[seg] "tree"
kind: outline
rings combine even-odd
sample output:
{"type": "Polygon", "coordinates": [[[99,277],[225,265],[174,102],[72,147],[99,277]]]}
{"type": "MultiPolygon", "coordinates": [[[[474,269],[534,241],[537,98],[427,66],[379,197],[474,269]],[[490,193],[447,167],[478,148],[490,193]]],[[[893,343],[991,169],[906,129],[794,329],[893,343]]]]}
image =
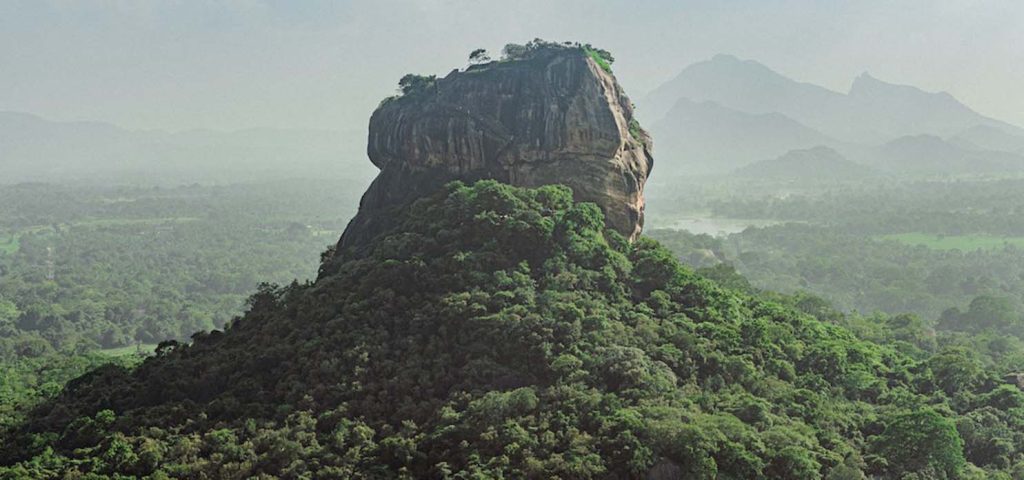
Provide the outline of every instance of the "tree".
{"type": "Polygon", "coordinates": [[[928,331],[922,319],[918,315],[908,313],[892,316],[885,320],[885,323],[891,332],[895,340],[909,343],[926,350],[934,350],[936,343],[935,339],[933,335],[928,335],[928,331]]]}
{"type": "Polygon", "coordinates": [[[1020,317],[1013,303],[1009,298],[984,295],[974,298],[970,303],[966,312],[962,312],[956,308],[951,308],[943,312],[938,324],[940,329],[971,332],[980,332],[988,330],[1000,331],[1004,332],[1020,324],[1020,317]]]}
{"type": "Polygon", "coordinates": [[[862,470],[863,466],[863,460],[852,455],[848,455],[841,464],[837,465],[830,470],[824,480],[865,480],[866,478],[862,470]]]}
{"type": "MultiPolygon", "coordinates": [[[[957,420],[957,429],[964,441],[966,458],[976,465],[984,467],[1009,468],[1015,449],[1013,440],[1014,430],[1000,419],[1001,411],[996,408],[982,408],[969,413],[957,420]]],[[[1015,390],[1015,387],[1003,386],[1015,390]]]]}
{"type": "Polygon", "coordinates": [[[962,326],[969,330],[981,330],[992,329],[1001,331],[1012,327],[1019,323],[1019,317],[1011,301],[1006,297],[979,296],[972,300],[965,315],[967,324],[962,326]]]}
{"type": "Polygon", "coordinates": [[[972,389],[983,380],[983,368],[973,352],[961,347],[950,347],[929,359],[927,365],[933,376],[934,385],[942,391],[951,396],[960,391],[972,389]]]}
{"type": "Polygon", "coordinates": [[[13,335],[13,331],[15,323],[21,313],[15,304],[0,298],[0,334],[9,336],[13,335]]]}
{"type": "Polygon", "coordinates": [[[519,44],[510,43],[505,45],[502,51],[503,57],[506,60],[520,60],[525,58],[528,54],[528,50],[526,46],[519,44]]]}
{"type": "Polygon", "coordinates": [[[931,472],[936,478],[956,478],[966,464],[963,452],[964,443],[952,421],[930,408],[923,408],[915,411],[893,414],[886,418],[884,431],[879,435],[870,439],[872,451],[884,459],[886,466],[881,470],[899,479],[906,474],[931,472]]]}
{"type": "Polygon", "coordinates": [[[589,44],[583,46],[584,50],[595,55],[600,58],[608,64],[612,64],[615,60],[613,56],[609,51],[602,49],[594,47],[589,44]]]}
{"type": "Polygon", "coordinates": [[[422,92],[432,87],[436,84],[436,75],[431,75],[427,76],[414,74],[409,73],[402,77],[399,81],[399,89],[402,95],[410,95],[422,92]]]}
{"type": "Polygon", "coordinates": [[[477,65],[487,63],[491,61],[491,59],[486,49],[479,48],[472,51],[469,56],[469,62],[473,65],[477,65]]]}

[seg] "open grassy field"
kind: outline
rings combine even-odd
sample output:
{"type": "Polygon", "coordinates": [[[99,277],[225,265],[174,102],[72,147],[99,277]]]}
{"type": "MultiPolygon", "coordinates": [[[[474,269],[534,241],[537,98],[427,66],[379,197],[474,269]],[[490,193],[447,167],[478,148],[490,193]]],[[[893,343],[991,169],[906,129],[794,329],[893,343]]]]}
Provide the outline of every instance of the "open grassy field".
{"type": "Polygon", "coordinates": [[[879,236],[879,238],[893,240],[910,245],[919,245],[938,250],[951,250],[972,251],[984,249],[1000,248],[1007,244],[1024,247],[1024,237],[1008,237],[984,235],[938,236],[933,234],[919,233],[906,233],[879,236]]]}

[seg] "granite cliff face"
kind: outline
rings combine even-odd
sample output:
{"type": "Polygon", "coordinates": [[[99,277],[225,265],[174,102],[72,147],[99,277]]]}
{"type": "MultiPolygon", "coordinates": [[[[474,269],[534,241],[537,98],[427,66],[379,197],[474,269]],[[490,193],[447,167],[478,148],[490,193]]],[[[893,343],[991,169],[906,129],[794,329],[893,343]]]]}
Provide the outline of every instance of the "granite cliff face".
{"type": "Polygon", "coordinates": [[[400,97],[385,100],[372,115],[369,127],[368,156],[381,171],[362,198],[359,213],[349,224],[339,244],[339,251],[368,242],[386,226],[386,210],[434,192],[448,181],[494,179],[517,186],[530,187],[559,183],[572,187],[576,200],[595,202],[603,209],[609,226],[633,240],[642,230],[644,206],[643,187],[653,164],[650,137],[633,118],[632,104],[612,75],[581,48],[562,47],[540,51],[526,59],[488,63],[453,72],[400,97]]]}

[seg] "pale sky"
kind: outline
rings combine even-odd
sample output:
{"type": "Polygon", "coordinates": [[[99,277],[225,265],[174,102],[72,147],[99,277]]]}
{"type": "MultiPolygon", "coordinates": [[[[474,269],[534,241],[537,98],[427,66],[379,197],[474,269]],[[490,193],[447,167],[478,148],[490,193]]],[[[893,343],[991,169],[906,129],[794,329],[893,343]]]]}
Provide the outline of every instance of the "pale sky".
{"type": "Polygon", "coordinates": [[[950,93],[982,113],[1024,126],[1024,2],[1013,0],[983,1],[901,0],[680,0],[408,0],[324,1],[276,0],[174,1],[116,0],[0,0],[0,110],[23,111],[58,120],[97,120],[132,128],[179,130],[201,128],[227,130],[251,127],[362,129],[380,99],[392,93],[398,78],[406,72],[443,74],[464,65],[467,52],[482,46],[496,56],[505,42],[523,43],[533,38],[588,42],[611,51],[617,60],[613,68],[629,94],[636,99],[676,75],[685,66],[723,52],[758,61],[790,77],[845,92],[855,76],[866,70],[881,80],[950,93]]]}

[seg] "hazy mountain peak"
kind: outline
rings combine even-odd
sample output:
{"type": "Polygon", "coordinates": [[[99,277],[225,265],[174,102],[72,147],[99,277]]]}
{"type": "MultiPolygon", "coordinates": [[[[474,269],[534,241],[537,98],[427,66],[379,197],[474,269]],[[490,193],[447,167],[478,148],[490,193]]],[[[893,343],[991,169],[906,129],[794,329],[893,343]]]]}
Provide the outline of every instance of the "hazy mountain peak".
{"type": "Polygon", "coordinates": [[[907,92],[914,91],[925,93],[915,87],[895,84],[883,81],[873,76],[866,71],[855,77],[848,95],[853,96],[877,94],[882,92],[903,91],[907,92]]]}
{"type": "Polygon", "coordinates": [[[1018,172],[1024,167],[1024,159],[1015,154],[981,149],[975,145],[965,148],[955,143],[931,134],[921,134],[901,137],[885,144],[878,149],[875,159],[879,166],[888,170],[906,173],[949,174],[972,174],[1018,172]]]}
{"type": "Polygon", "coordinates": [[[842,180],[861,178],[872,174],[870,169],[860,164],[851,161],[834,149],[824,145],[818,145],[810,148],[791,150],[775,158],[752,163],[739,169],[735,172],[735,176],[755,178],[798,179],[842,180]]]}
{"type": "Polygon", "coordinates": [[[781,76],[763,64],[757,61],[749,59],[742,59],[732,54],[720,53],[713,56],[711,59],[696,63],[692,66],[712,66],[718,68],[735,68],[744,69],[748,72],[758,72],[762,74],[781,76]]]}
{"type": "Polygon", "coordinates": [[[872,76],[869,72],[864,72],[855,78],[851,86],[849,93],[850,97],[880,95],[895,95],[914,96],[926,99],[936,100],[947,103],[951,103],[961,108],[968,110],[970,109],[962,104],[947,92],[928,92],[915,86],[898,84],[884,81],[872,76]]]}
{"type": "Polygon", "coordinates": [[[730,54],[722,53],[718,53],[712,57],[711,61],[721,63],[739,63],[742,61],[734,55],[730,54]]]}
{"type": "Polygon", "coordinates": [[[996,126],[1013,135],[1024,136],[1024,130],[979,114],[945,92],[928,92],[917,87],[884,81],[866,71],[856,77],[846,94],[789,78],[756,61],[744,60],[728,54],[721,54],[688,66],[675,78],[652,92],[640,107],[648,122],[665,116],[681,97],[696,101],[713,101],[726,108],[750,114],[780,113],[829,136],[847,142],[865,144],[879,144],[901,136],[928,133],[944,137],[957,134],[968,128],[979,124],[996,126]]]}
{"type": "Polygon", "coordinates": [[[646,117],[642,120],[652,122],[666,115],[680,98],[689,98],[696,101],[712,101],[729,108],[753,114],[777,112],[789,115],[780,105],[788,103],[795,96],[811,95],[810,103],[818,104],[829,101],[826,97],[839,97],[843,95],[818,86],[794,81],[753,60],[744,60],[732,55],[720,54],[711,58],[687,66],[673,79],[652,92],[642,103],[640,112],[646,117]]]}
{"type": "Polygon", "coordinates": [[[867,71],[861,72],[861,74],[854,78],[853,84],[851,86],[850,93],[861,89],[870,88],[876,85],[885,83],[873,76],[867,71]]]}
{"type": "Polygon", "coordinates": [[[791,81],[763,64],[754,60],[742,59],[734,55],[721,53],[715,55],[711,59],[698,62],[689,66],[680,73],[679,77],[683,77],[688,74],[704,74],[728,76],[733,75],[741,75],[743,79],[747,77],[760,78],[772,78],[782,81],[791,81]]]}
{"type": "Polygon", "coordinates": [[[824,145],[818,145],[802,151],[811,154],[822,155],[826,155],[839,158],[844,158],[841,154],[832,148],[824,145]]]}

